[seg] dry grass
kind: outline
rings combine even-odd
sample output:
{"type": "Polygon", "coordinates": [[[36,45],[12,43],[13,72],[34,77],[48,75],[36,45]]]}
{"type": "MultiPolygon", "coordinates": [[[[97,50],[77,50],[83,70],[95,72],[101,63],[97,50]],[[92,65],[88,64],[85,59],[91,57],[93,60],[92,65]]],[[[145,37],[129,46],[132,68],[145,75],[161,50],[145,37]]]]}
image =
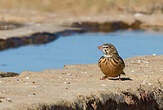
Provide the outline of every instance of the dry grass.
{"type": "Polygon", "coordinates": [[[25,10],[33,10],[43,12],[47,12],[72,13],[77,14],[88,13],[98,13],[112,11],[112,9],[121,11],[136,12],[146,12],[148,13],[155,12],[155,11],[163,13],[163,0],[0,0],[0,9],[25,10]]]}

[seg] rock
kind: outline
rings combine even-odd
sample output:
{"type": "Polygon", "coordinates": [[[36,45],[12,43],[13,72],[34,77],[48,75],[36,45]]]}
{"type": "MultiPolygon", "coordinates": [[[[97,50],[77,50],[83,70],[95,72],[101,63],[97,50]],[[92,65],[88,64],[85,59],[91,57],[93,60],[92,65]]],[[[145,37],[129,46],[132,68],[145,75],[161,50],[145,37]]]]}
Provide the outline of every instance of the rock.
{"type": "Polygon", "coordinates": [[[20,75],[18,73],[10,72],[0,72],[0,77],[14,77],[20,75]]]}

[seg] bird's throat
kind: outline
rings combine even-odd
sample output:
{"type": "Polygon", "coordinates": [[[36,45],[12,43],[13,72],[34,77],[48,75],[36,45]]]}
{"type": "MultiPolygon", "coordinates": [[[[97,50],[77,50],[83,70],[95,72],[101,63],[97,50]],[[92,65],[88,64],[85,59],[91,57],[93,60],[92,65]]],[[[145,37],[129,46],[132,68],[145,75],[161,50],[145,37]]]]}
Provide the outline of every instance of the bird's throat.
{"type": "Polygon", "coordinates": [[[111,56],[113,55],[105,55],[104,53],[104,57],[109,58],[113,57],[111,56]]]}

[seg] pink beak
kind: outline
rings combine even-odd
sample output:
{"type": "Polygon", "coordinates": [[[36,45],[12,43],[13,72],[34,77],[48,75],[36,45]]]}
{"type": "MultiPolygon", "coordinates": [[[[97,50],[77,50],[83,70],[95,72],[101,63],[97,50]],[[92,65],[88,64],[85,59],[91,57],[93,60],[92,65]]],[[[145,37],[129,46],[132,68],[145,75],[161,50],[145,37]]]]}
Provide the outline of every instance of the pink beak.
{"type": "Polygon", "coordinates": [[[98,49],[102,50],[104,48],[102,46],[98,46],[98,49]]]}

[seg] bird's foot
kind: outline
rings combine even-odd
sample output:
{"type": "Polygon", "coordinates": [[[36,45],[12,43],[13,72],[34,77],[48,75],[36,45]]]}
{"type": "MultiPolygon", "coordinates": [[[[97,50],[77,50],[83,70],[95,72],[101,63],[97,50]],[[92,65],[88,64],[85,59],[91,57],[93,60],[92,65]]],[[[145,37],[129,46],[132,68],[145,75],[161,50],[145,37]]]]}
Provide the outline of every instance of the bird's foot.
{"type": "Polygon", "coordinates": [[[106,80],[104,79],[108,78],[108,76],[104,76],[99,79],[101,80],[106,80]]]}
{"type": "Polygon", "coordinates": [[[118,80],[122,80],[119,74],[118,79],[118,80]]]}

